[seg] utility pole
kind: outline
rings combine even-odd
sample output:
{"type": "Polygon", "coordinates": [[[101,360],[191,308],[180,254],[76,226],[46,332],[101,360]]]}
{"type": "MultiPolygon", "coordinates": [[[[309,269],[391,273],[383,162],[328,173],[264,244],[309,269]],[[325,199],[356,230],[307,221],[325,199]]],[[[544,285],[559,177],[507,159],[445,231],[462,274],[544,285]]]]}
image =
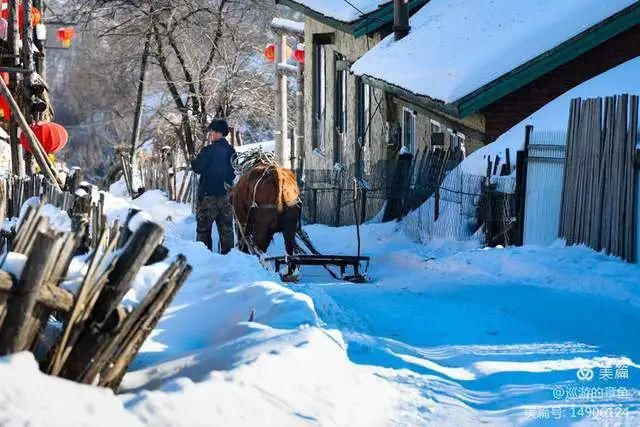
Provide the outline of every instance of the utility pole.
{"type": "Polygon", "coordinates": [[[291,168],[290,161],[290,142],[288,136],[288,107],[287,102],[288,88],[287,75],[280,71],[280,64],[286,65],[287,35],[283,32],[276,33],[276,56],[275,60],[276,84],[275,96],[276,108],[275,150],[279,163],[286,168],[291,168]]]}
{"type": "Polygon", "coordinates": [[[276,118],[275,129],[275,149],[278,162],[285,168],[293,169],[295,165],[295,159],[302,151],[302,142],[304,138],[304,64],[299,62],[297,66],[287,64],[287,36],[295,37],[299,43],[304,42],[304,27],[302,23],[285,19],[274,18],[270,26],[276,37],[275,49],[276,53],[274,62],[276,79],[275,98],[275,114],[276,118]],[[298,83],[298,90],[296,98],[297,110],[297,125],[294,131],[293,141],[289,139],[288,124],[288,77],[295,78],[298,83]]]}
{"type": "MultiPolygon", "coordinates": [[[[298,177],[299,181],[301,179],[304,165],[304,134],[305,130],[304,107],[304,77],[305,67],[304,62],[298,63],[297,79],[296,108],[297,118],[295,139],[292,157],[297,158],[299,164],[290,166],[297,167],[299,172],[298,177]]],[[[298,36],[298,44],[304,44],[304,32],[303,34],[298,36]]]]}
{"type": "MultiPolygon", "coordinates": [[[[22,0],[22,20],[23,24],[22,33],[22,63],[23,69],[27,71],[23,74],[22,110],[28,123],[33,123],[33,113],[31,110],[31,100],[32,94],[30,82],[34,68],[33,34],[32,19],[32,8],[33,4],[32,0],[22,0]]],[[[25,168],[28,175],[33,174],[33,156],[29,153],[25,153],[25,168]]]]}
{"type": "MultiPolygon", "coordinates": [[[[13,65],[16,69],[20,67],[19,46],[18,9],[18,0],[8,0],[8,41],[10,48],[10,53],[13,59],[13,65]]],[[[24,164],[22,154],[23,151],[18,138],[18,126],[16,116],[12,115],[9,126],[12,166],[12,173],[16,176],[24,176],[24,164]]],[[[18,85],[18,73],[10,73],[10,77],[9,88],[11,93],[15,93],[18,85]]]]}

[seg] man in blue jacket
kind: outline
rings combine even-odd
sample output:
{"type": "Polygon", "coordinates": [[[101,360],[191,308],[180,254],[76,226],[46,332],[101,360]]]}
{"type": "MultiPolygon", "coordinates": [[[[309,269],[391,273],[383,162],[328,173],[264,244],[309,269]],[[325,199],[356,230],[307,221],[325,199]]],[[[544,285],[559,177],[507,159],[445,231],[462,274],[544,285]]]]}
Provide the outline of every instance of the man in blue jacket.
{"type": "Polygon", "coordinates": [[[209,126],[208,143],[191,163],[193,171],[201,176],[198,192],[197,217],[197,240],[204,243],[212,251],[212,239],[211,234],[214,221],[218,230],[220,245],[220,252],[224,254],[228,253],[234,245],[233,218],[232,208],[226,188],[233,185],[235,174],[232,164],[232,160],[235,155],[235,151],[225,138],[229,133],[229,128],[226,120],[216,119],[209,126]]]}

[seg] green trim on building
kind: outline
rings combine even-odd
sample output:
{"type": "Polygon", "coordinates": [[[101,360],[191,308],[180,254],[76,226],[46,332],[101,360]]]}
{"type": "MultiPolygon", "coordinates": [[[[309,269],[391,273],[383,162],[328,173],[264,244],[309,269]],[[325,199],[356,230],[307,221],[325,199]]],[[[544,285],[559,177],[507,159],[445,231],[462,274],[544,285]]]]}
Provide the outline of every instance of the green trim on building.
{"type": "Polygon", "coordinates": [[[534,81],[549,72],[576,58],[612,38],[640,24],[640,0],[620,12],[593,26],[556,47],[542,54],[456,101],[448,104],[425,95],[418,95],[410,91],[382,80],[366,76],[367,83],[401,97],[422,107],[439,110],[454,117],[463,118],[478,112],[507,95],[534,81]]]}
{"type": "MultiPolygon", "coordinates": [[[[323,23],[336,29],[352,35],[358,38],[376,31],[384,26],[393,23],[393,2],[382,5],[376,10],[364,15],[353,21],[349,22],[340,21],[322,14],[310,8],[299,3],[295,0],[276,0],[276,4],[282,4],[307,16],[315,20],[323,23]]],[[[408,4],[408,9],[410,13],[427,3],[430,0],[410,0],[408,4]]]]}
{"type": "MultiPolygon", "coordinates": [[[[352,34],[357,38],[371,33],[378,30],[384,26],[393,22],[394,17],[393,2],[383,5],[378,9],[366,15],[359,20],[354,22],[353,25],[354,30],[352,34]]],[[[407,5],[410,14],[427,3],[430,0],[410,0],[407,5]]]]}
{"type": "Polygon", "coordinates": [[[595,47],[640,23],[640,1],[570,39],[558,46],[548,51],[466,96],[451,104],[459,111],[460,116],[464,117],[479,111],[500,99],[539,78],[550,71],[555,69],[587,52],[595,47]]]}

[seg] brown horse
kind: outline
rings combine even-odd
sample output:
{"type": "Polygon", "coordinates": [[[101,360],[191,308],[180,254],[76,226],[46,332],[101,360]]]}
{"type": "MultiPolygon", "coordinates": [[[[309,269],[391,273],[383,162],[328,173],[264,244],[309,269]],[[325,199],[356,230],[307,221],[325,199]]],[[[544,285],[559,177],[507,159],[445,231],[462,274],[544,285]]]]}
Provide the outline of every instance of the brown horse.
{"type": "Polygon", "coordinates": [[[295,236],[299,226],[301,209],[300,190],[295,177],[292,171],[270,164],[258,164],[241,176],[232,191],[232,203],[236,217],[236,225],[240,242],[239,248],[245,252],[250,252],[247,243],[252,245],[262,252],[266,251],[272,240],[275,233],[282,232],[284,238],[287,255],[292,255],[295,247],[295,236]]]}

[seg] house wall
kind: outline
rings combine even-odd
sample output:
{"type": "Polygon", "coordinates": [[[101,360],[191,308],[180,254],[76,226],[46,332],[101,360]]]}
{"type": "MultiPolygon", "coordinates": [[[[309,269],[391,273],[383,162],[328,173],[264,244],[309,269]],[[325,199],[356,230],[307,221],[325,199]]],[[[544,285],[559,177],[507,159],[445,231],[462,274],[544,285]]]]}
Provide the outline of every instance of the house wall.
{"type": "Polygon", "coordinates": [[[445,148],[449,148],[449,129],[455,132],[459,132],[465,135],[465,148],[467,156],[484,145],[484,134],[478,129],[483,127],[483,116],[475,115],[463,120],[457,120],[443,114],[422,108],[395,96],[393,100],[394,107],[393,116],[398,124],[402,125],[404,108],[412,110],[416,112],[416,136],[417,148],[421,151],[431,147],[431,137],[432,139],[431,124],[432,120],[440,124],[441,130],[445,135],[445,148]]]}
{"type": "MultiPolygon", "coordinates": [[[[302,153],[304,165],[305,195],[304,220],[336,225],[351,224],[355,221],[352,198],[353,179],[355,172],[357,145],[357,79],[353,74],[348,74],[347,93],[347,126],[341,154],[341,170],[336,170],[334,162],[335,132],[334,104],[335,92],[335,53],[341,54],[347,62],[352,63],[382,40],[385,34],[378,33],[357,38],[308,17],[305,20],[306,59],[305,70],[305,143],[302,153]],[[325,119],[322,146],[314,150],[314,97],[313,78],[315,57],[313,46],[314,34],[333,34],[333,43],[325,45],[326,71],[325,119]]],[[[485,123],[483,115],[474,115],[464,119],[458,119],[419,107],[381,89],[371,88],[369,136],[362,153],[364,178],[369,188],[364,218],[369,219],[377,215],[383,207],[388,193],[395,162],[401,146],[401,130],[403,105],[417,112],[416,131],[416,145],[423,151],[431,142],[430,119],[438,121],[446,135],[448,128],[465,134],[465,146],[467,155],[483,146],[485,138],[484,131],[485,123]]],[[[446,136],[444,144],[449,144],[446,136]]]]}
{"type": "MultiPolygon", "coordinates": [[[[339,53],[344,56],[345,60],[352,63],[382,39],[379,34],[357,38],[307,17],[305,21],[306,56],[305,77],[305,142],[303,151],[305,170],[305,220],[330,224],[348,224],[354,222],[353,204],[348,203],[354,193],[346,191],[338,196],[336,188],[352,188],[356,156],[357,132],[356,107],[357,81],[355,76],[349,74],[347,85],[347,127],[341,155],[343,171],[336,171],[334,163],[334,100],[335,72],[334,53],[339,53]],[[323,146],[314,151],[313,145],[313,95],[313,71],[315,58],[313,54],[313,34],[334,34],[334,43],[326,46],[326,109],[323,146]],[[338,203],[342,206],[338,211],[338,203]]],[[[364,177],[368,182],[373,194],[374,190],[380,190],[386,177],[384,164],[387,158],[386,104],[384,92],[372,88],[370,110],[372,116],[369,129],[370,137],[362,152],[364,177]]],[[[383,207],[382,189],[375,197],[368,198],[366,206],[366,219],[375,216],[383,207]]]]}

